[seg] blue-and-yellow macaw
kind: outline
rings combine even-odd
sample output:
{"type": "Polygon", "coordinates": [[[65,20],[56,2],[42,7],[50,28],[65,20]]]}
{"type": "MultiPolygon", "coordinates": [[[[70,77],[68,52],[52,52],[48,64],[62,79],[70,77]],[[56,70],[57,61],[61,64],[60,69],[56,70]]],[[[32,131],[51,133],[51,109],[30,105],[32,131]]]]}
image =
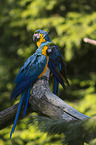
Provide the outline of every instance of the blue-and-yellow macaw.
{"type": "Polygon", "coordinates": [[[19,115],[20,111],[22,106],[24,106],[24,110],[23,115],[24,118],[27,108],[30,95],[30,91],[32,86],[32,83],[37,79],[43,76],[44,73],[46,72],[48,64],[49,58],[49,57],[46,52],[46,50],[49,48],[44,45],[40,45],[39,47],[34,54],[29,57],[24,64],[17,76],[15,80],[16,85],[17,84],[11,96],[11,99],[16,98],[21,94],[22,94],[21,97],[18,108],[16,116],[14,122],[11,132],[10,137],[11,139],[12,134],[14,131],[19,115]]]}
{"type": "Polygon", "coordinates": [[[33,39],[36,43],[37,47],[41,46],[39,45],[44,45],[48,46],[47,52],[49,56],[49,59],[48,66],[53,74],[54,74],[54,80],[53,93],[55,94],[59,94],[59,82],[63,87],[64,89],[65,87],[64,83],[66,83],[68,86],[69,84],[66,77],[66,65],[64,61],[63,57],[57,47],[50,39],[47,32],[43,30],[37,29],[39,30],[36,30],[33,36],[33,39]]]}
{"type": "MultiPolygon", "coordinates": [[[[43,76],[47,69],[47,67],[49,67],[51,71],[54,75],[55,76],[54,87],[54,93],[56,93],[57,87],[57,81],[64,87],[65,87],[64,82],[68,82],[65,75],[65,66],[62,55],[60,53],[55,44],[51,42],[47,32],[43,31],[43,33],[35,33],[33,37],[37,42],[37,44],[38,48],[35,53],[28,58],[21,69],[17,76],[15,80],[16,85],[17,84],[11,96],[11,99],[16,98],[21,94],[22,94],[21,97],[18,108],[17,112],[12,129],[10,135],[10,139],[14,131],[22,106],[24,106],[23,118],[25,116],[27,108],[30,95],[31,87],[35,80],[43,76]]],[[[41,29],[40,31],[42,31],[41,29]]]]}

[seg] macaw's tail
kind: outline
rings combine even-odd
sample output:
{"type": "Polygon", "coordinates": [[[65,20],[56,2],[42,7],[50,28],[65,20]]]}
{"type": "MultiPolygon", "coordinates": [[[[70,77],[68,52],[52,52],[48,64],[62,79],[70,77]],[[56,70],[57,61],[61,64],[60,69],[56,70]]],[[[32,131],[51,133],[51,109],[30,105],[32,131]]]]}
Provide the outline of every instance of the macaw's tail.
{"type": "Polygon", "coordinates": [[[54,82],[53,89],[53,93],[59,96],[59,83],[55,76],[54,77],[54,82]]]}
{"type": "MultiPolygon", "coordinates": [[[[53,85],[53,93],[59,96],[59,82],[56,77],[54,76],[54,85],[53,85]]],[[[59,63],[57,69],[59,73],[61,69],[61,64],[59,63]]],[[[55,66],[56,67],[56,66],[55,66]]],[[[56,69],[56,68],[55,69],[56,69]]],[[[65,86],[64,86],[65,87],[65,86]]]]}
{"type": "Polygon", "coordinates": [[[17,112],[14,122],[10,135],[10,140],[13,133],[18,119],[19,115],[23,102],[24,94],[26,93],[23,93],[21,97],[21,100],[20,100],[17,112]]]}
{"type": "Polygon", "coordinates": [[[27,108],[30,95],[31,86],[23,92],[20,100],[17,112],[14,122],[10,135],[10,139],[11,139],[13,132],[14,132],[17,121],[22,107],[24,104],[24,108],[23,117],[25,116],[27,108]]]}
{"type": "Polygon", "coordinates": [[[27,91],[27,93],[24,98],[24,102],[23,105],[24,103],[24,107],[23,118],[25,116],[28,104],[30,95],[31,86],[30,86],[27,91]],[[27,97],[26,98],[26,96],[27,96],[27,97]]]}

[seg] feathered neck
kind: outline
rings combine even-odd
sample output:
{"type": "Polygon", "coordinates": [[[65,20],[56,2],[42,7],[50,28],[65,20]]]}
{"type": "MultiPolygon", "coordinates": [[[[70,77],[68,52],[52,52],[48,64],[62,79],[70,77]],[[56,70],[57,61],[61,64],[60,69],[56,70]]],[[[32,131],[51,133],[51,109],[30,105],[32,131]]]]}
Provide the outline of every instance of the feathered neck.
{"type": "Polygon", "coordinates": [[[45,37],[44,39],[43,34],[40,34],[40,38],[37,42],[37,46],[39,49],[39,45],[40,46],[42,42],[46,42],[45,37]]]}
{"type": "Polygon", "coordinates": [[[47,34],[44,38],[42,33],[41,35],[40,33],[40,38],[37,42],[37,46],[39,49],[39,45],[40,46],[42,42],[50,41],[50,39],[48,35],[47,34]]]}

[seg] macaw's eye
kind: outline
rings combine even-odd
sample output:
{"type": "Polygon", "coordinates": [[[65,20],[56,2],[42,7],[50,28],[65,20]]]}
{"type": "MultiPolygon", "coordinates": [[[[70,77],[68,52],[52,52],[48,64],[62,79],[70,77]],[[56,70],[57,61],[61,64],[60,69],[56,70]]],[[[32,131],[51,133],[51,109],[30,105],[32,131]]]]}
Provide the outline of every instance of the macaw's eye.
{"type": "Polygon", "coordinates": [[[52,54],[52,49],[50,48],[49,47],[46,51],[46,52],[48,56],[52,54]]]}
{"type": "Polygon", "coordinates": [[[35,42],[36,41],[37,42],[38,41],[40,37],[40,33],[37,33],[33,35],[33,41],[35,42]]]}
{"type": "Polygon", "coordinates": [[[48,49],[46,50],[48,57],[50,55],[54,55],[54,54],[56,50],[55,46],[48,46],[48,49]]]}

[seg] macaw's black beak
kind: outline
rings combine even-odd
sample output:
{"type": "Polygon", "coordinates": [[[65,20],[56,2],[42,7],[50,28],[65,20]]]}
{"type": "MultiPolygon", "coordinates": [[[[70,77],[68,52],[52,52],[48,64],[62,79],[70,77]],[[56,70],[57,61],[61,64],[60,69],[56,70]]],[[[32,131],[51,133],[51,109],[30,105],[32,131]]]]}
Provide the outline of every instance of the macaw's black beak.
{"type": "Polygon", "coordinates": [[[33,41],[36,42],[39,40],[40,36],[40,34],[38,33],[36,34],[34,34],[33,37],[33,41]]]}

